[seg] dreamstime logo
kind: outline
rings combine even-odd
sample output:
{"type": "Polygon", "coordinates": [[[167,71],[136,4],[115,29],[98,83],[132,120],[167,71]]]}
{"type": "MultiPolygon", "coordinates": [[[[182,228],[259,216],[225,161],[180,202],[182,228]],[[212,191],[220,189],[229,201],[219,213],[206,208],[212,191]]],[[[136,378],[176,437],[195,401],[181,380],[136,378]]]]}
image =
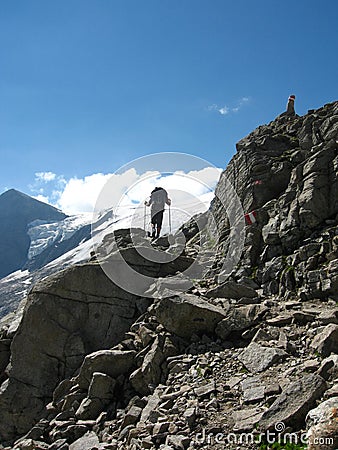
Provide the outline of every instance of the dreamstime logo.
{"type": "Polygon", "coordinates": [[[236,433],[232,432],[228,433],[207,433],[203,427],[202,432],[196,434],[194,441],[198,446],[203,446],[206,444],[213,445],[217,444],[250,445],[254,445],[263,444],[272,445],[277,443],[281,445],[286,445],[290,444],[299,445],[306,445],[310,444],[319,445],[332,446],[334,442],[334,438],[330,437],[322,437],[318,436],[314,438],[309,438],[308,433],[304,432],[286,432],[286,427],[283,422],[279,422],[274,425],[274,430],[268,430],[264,433],[260,433],[257,431],[249,433],[236,433]]]}
{"type": "MultiPolygon", "coordinates": [[[[160,153],[148,155],[131,162],[117,170],[104,186],[97,199],[92,226],[92,237],[97,258],[106,275],[118,286],[129,293],[145,297],[164,297],[187,291],[199,280],[203,278],[215,261],[220,241],[217,220],[210,211],[207,221],[204,216],[195,214],[207,210],[206,196],[209,202],[215,186],[210,186],[210,170],[216,172],[217,168],[207,161],[194,156],[182,153],[160,153]],[[150,230],[150,213],[144,204],[153,188],[159,185],[166,189],[173,204],[165,212],[164,219],[166,223],[162,230],[168,234],[169,248],[165,249],[152,244],[146,233],[150,230]],[[188,258],[185,254],[186,234],[177,227],[190,220],[200,241],[194,247],[195,255],[188,258]],[[125,181],[124,192],[118,196],[116,192],[116,180],[123,177],[125,181]],[[158,288],[159,280],[163,273],[166,290],[158,288]],[[127,230],[115,233],[120,227],[127,230]],[[129,244],[121,247],[122,240],[129,244]],[[108,220],[110,224],[110,229],[106,227],[108,220]]],[[[245,225],[244,214],[241,203],[233,187],[228,180],[223,179],[222,195],[217,196],[218,209],[224,208],[223,216],[228,223],[229,231],[227,243],[218,272],[218,281],[222,282],[228,277],[239,261],[243,250],[245,234],[245,225]]]]}

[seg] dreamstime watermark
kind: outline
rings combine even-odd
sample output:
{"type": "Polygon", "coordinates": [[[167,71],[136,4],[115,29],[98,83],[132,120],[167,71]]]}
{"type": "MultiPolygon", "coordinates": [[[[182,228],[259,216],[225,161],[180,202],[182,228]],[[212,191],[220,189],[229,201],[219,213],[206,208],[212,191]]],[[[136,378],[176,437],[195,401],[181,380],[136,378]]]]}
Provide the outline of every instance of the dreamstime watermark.
{"type": "MultiPolygon", "coordinates": [[[[107,182],[101,191],[96,202],[92,227],[92,238],[99,263],[106,274],[113,282],[125,291],[143,297],[164,297],[184,292],[194,286],[197,280],[201,280],[216,260],[220,240],[218,219],[209,211],[207,222],[201,216],[194,219],[195,213],[207,210],[202,195],[214,192],[214,186],[210,186],[207,175],[209,168],[218,169],[209,162],[195,156],[182,153],[161,153],[148,155],[130,162],[119,169],[107,182]],[[170,224],[185,223],[192,220],[195,228],[195,235],[199,233],[199,245],[195,246],[196,254],[189,259],[184,257],[184,251],[187,238],[182,230],[169,230],[169,248],[164,250],[152,243],[147,237],[146,231],[150,220],[150,214],[144,204],[150,193],[149,190],[159,184],[167,190],[172,201],[171,208],[164,213],[169,218],[170,224]],[[113,231],[105,239],[100,231],[105,217],[110,217],[111,223],[125,223],[125,212],[129,214],[127,227],[134,250],[119,247],[120,240],[113,231]],[[161,265],[174,265],[176,260],[178,269],[174,274],[165,273],[167,288],[165,292],[152,289],[161,273],[161,265]],[[126,181],[124,193],[117,199],[115,185],[117,175],[127,178],[126,174],[142,174],[137,177],[130,176],[130,181],[126,181]],[[137,270],[137,266],[142,266],[144,270],[137,270]],[[153,276],[155,266],[158,273],[153,276]]],[[[239,262],[243,250],[245,235],[245,224],[244,213],[239,197],[229,180],[222,178],[222,195],[215,194],[219,207],[224,209],[223,217],[227,222],[229,231],[226,250],[222,256],[220,266],[217,271],[219,282],[225,281],[239,262]]]]}
{"type": "Polygon", "coordinates": [[[268,430],[263,433],[258,432],[242,433],[237,433],[233,432],[227,433],[210,433],[203,429],[202,432],[196,434],[193,440],[198,446],[202,446],[206,444],[213,445],[217,444],[224,445],[232,444],[233,445],[252,445],[263,444],[272,445],[276,443],[283,445],[291,444],[298,445],[307,445],[311,444],[316,445],[333,445],[334,441],[334,438],[326,437],[321,437],[309,438],[307,432],[302,432],[298,433],[294,432],[287,432],[285,424],[282,421],[275,424],[274,430],[268,430]]]}

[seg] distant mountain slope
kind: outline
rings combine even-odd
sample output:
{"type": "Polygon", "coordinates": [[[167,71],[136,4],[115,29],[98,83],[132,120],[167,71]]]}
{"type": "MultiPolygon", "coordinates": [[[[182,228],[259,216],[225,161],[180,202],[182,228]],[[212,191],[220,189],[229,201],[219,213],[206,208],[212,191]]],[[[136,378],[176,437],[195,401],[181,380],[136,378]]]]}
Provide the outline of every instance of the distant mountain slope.
{"type": "Polygon", "coordinates": [[[91,235],[91,224],[80,227],[81,228],[74,232],[70,238],[63,240],[59,240],[55,241],[52,245],[47,246],[43,251],[31,259],[25,264],[23,268],[32,271],[39,269],[73,249],[77,247],[80,243],[89,239],[91,235]]]}
{"type": "MultiPolygon", "coordinates": [[[[26,261],[22,269],[5,277],[0,280],[0,319],[19,308],[22,313],[25,297],[34,284],[45,277],[75,264],[87,262],[94,247],[102,241],[106,235],[111,233],[115,230],[128,228],[132,226],[142,228],[144,220],[142,208],[133,207],[113,214],[113,210],[102,211],[94,220],[95,238],[90,240],[91,232],[90,221],[94,219],[91,215],[71,216],[57,223],[41,224],[37,223],[28,230],[31,238],[31,243],[26,261]]],[[[179,208],[172,208],[171,226],[174,233],[186,220],[187,216],[204,212],[207,208],[213,193],[200,196],[200,202],[185,205],[186,210],[182,212],[179,208]]],[[[163,229],[164,234],[169,232],[168,217],[166,213],[163,229]]]]}
{"type": "Polygon", "coordinates": [[[0,278],[1,278],[17,270],[21,269],[26,262],[28,252],[30,245],[30,237],[28,233],[28,227],[30,223],[38,219],[42,221],[49,222],[61,221],[68,216],[55,208],[30,197],[29,196],[14,189],[10,189],[0,196],[0,252],[1,256],[0,267],[0,278]]]}

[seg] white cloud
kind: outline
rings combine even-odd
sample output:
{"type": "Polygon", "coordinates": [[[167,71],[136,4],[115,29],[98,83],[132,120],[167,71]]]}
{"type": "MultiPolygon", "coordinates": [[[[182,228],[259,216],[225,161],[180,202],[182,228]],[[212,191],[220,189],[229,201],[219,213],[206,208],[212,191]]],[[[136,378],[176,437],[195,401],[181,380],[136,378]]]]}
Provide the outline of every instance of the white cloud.
{"type": "Polygon", "coordinates": [[[208,111],[213,111],[218,110],[219,106],[218,108],[217,104],[211,104],[213,105],[209,105],[207,108],[208,111]]]}
{"type": "Polygon", "coordinates": [[[218,112],[222,115],[225,115],[229,113],[229,109],[225,104],[225,106],[219,109],[218,108],[218,112]]]}
{"type": "Polygon", "coordinates": [[[124,208],[140,205],[148,198],[155,186],[161,186],[167,190],[175,206],[179,207],[196,202],[209,202],[222,170],[214,167],[207,167],[197,171],[193,171],[186,173],[182,171],[176,171],[175,173],[163,176],[157,171],[150,171],[139,174],[134,167],[120,174],[105,174],[99,173],[90,175],[80,179],[75,177],[64,181],[64,185],[60,189],[59,176],[55,180],[58,184],[58,188],[53,191],[50,197],[55,205],[64,212],[70,214],[82,213],[102,210],[118,206],[124,208]]]}
{"type": "Polygon", "coordinates": [[[56,174],[52,172],[48,171],[49,172],[36,172],[35,175],[35,180],[38,182],[49,182],[55,180],[56,176],[56,174]]]}
{"type": "Polygon", "coordinates": [[[50,202],[49,203],[49,199],[48,197],[41,194],[38,195],[33,197],[34,198],[37,200],[42,202],[45,203],[49,204],[50,202]]]}
{"type": "Polygon", "coordinates": [[[233,109],[232,107],[232,111],[236,113],[237,112],[247,103],[251,100],[250,99],[249,97],[242,97],[239,101],[237,105],[233,109]]]}
{"type": "Polygon", "coordinates": [[[57,195],[56,206],[64,212],[70,214],[75,214],[85,212],[90,212],[92,211],[99,193],[111,175],[107,174],[97,173],[80,179],[75,177],[65,182],[64,188],[53,192],[54,199],[57,195]]]}
{"type": "Polygon", "coordinates": [[[250,97],[243,97],[233,106],[224,105],[223,108],[216,104],[213,104],[207,107],[208,112],[209,111],[215,111],[219,113],[224,116],[229,114],[232,113],[237,113],[243,106],[249,102],[250,102],[250,97]]]}
{"type": "Polygon", "coordinates": [[[225,106],[221,107],[220,106],[216,104],[211,104],[213,105],[209,105],[207,108],[208,111],[216,111],[220,113],[221,115],[225,115],[229,113],[230,110],[229,110],[228,106],[224,105],[225,106]]]}

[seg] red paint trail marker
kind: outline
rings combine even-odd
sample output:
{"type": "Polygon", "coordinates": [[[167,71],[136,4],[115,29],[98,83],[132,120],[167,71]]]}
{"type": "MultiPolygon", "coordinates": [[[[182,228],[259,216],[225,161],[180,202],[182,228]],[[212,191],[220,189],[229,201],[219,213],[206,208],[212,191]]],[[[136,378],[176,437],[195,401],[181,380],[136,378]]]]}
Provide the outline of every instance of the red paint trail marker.
{"type": "Polygon", "coordinates": [[[257,222],[257,216],[256,211],[253,211],[244,215],[245,219],[247,225],[251,225],[256,222],[257,222]]]}

